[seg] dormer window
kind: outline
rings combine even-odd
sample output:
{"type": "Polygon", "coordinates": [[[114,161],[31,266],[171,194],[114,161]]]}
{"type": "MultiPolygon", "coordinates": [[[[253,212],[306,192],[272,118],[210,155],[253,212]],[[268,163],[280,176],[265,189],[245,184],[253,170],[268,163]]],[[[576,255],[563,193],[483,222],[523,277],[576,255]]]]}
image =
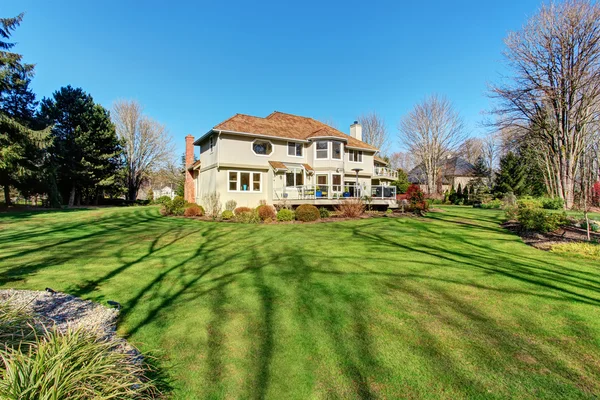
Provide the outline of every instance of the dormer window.
{"type": "Polygon", "coordinates": [[[322,140],[316,142],[316,158],[319,159],[327,159],[328,157],[328,146],[329,142],[327,141],[322,140]]]}
{"type": "Polygon", "coordinates": [[[265,156],[269,156],[273,151],[273,146],[270,141],[260,140],[255,140],[252,144],[252,148],[253,152],[257,155],[265,156]]]}

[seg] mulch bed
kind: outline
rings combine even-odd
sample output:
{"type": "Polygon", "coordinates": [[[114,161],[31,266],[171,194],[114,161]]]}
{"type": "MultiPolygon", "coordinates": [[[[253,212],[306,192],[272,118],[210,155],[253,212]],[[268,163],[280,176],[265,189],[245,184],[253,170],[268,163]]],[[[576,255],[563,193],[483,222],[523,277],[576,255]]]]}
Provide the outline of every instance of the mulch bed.
{"type": "MultiPolygon", "coordinates": [[[[527,231],[522,228],[521,224],[515,221],[510,221],[502,224],[502,227],[520,236],[525,243],[531,246],[539,249],[549,251],[552,247],[552,246],[560,243],[577,242],[587,242],[587,230],[570,226],[565,226],[554,232],[542,233],[527,231]]],[[[592,240],[600,241],[600,233],[590,232],[590,236],[592,240]]]]}

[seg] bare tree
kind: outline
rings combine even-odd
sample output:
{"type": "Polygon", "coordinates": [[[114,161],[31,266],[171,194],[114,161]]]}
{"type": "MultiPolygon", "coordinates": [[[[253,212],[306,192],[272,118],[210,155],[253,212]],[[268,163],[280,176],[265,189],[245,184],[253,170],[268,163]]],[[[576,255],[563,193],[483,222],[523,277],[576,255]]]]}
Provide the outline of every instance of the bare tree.
{"type": "Polygon", "coordinates": [[[436,194],[438,176],[447,156],[455,150],[464,138],[464,124],[460,116],[454,109],[450,101],[444,97],[432,95],[418,104],[406,115],[402,118],[399,124],[400,139],[413,155],[417,163],[421,164],[427,180],[428,194],[436,194]]]}
{"type": "Polygon", "coordinates": [[[479,138],[467,138],[459,147],[456,154],[468,161],[469,163],[474,164],[476,163],[478,158],[483,155],[483,141],[479,138]]]}
{"type": "Polygon", "coordinates": [[[128,189],[127,198],[131,200],[136,200],[139,189],[143,181],[153,169],[158,168],[173,157],[173,149],[170,138],[165,126],[144,115],[142,107],[138,102],[122,100],[116,102],[113,108],[112,118],[118,135],[124,142],[124,153],[127,185],[128,189]]]}
{"type": "Polygon", "coordinates": [[[410,153],[406,152],[393,152],[389,157],[390,168],[395,170],[402,169],[407,173],[411,171],[415,166],[414,157],[410,153]]]}
{"type": "Polygon", "coordinates": [[[362,140],[367,143],[379,149],[381,154],[386,154],[389,149],[389,139],[385,122],[381,116],[374,112],[371,112],[358,117],[358,120],[362,127],[362,140]]]}
{"type": "Polygon", "coordinates": [[[574,203],[575,182],[580,166],[579,160],[583,153],[587,136],[592,133],[590,127],[598,118],[598,102],[600,98],[600,5],[584,0],[567,0],[563,2],[543,5],[537,14],[530,19],[520,31],[510,33],[505,41],[506,47],[505,56],[514,73],[507,83],[492,87],[492,93],[501,103],[495,111],[500,117],[502,127],[512,126],[527,131],[528,135],[537,136],[547,158],[553,194],[563,198],[566,208],[571,208],[574,203]]]}
{"type": "Polygon", "coordinates": [[[486,136],[482,141],[482,155],[488,169],[489,173],[489,185],[492,186],[493,180],[494,168],[496,168],[497,161],[499,157],[500,151],[500,141],[499,136],[495,133],[491,133],[486,136]]]}

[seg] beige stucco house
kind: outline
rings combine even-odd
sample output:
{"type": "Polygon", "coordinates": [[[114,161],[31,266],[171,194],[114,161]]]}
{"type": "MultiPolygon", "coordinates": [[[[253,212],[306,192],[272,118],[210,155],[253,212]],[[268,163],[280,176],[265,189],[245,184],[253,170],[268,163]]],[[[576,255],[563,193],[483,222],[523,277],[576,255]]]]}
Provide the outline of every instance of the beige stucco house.
{"type": "Polygon", "coordinates": [[[372,197],[373,204],[395,206],[396,189],[389,184],[398,177],[396,172],[389,169],[385,161],[377,156],[378,149],[362,141],[362,126],[356,122],[350,125],[349,135],[314,119],[275,111],[265,118],[238,114],[218,124],[196,140],[190,135],[186,137],[186,160],[187,166],[185,193],[186,200],[202,205],[209,194],[218,193],[222,204],[230,200],[235,200],[238,206],[256,207],[262,200],[274,205],[285,203],[292,206],[306,203],[320,205],[333,205],[347,197],[372,197]]]}

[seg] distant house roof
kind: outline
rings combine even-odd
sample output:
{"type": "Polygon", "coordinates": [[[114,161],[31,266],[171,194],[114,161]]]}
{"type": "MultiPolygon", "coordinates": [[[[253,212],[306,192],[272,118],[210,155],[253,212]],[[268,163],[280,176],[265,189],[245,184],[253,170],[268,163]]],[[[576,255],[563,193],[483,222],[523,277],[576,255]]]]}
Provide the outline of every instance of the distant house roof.
{"type": "MultiPolygon", "coordinates": [[[[264,118],[241,114],[237,114],[215,126],[211,131],[226,131],[238,133],[254,134],[260,136],[264,136],[303,141],[314,140],[321,137],[329,137],[338,138],[346,142],[348,147],[362,149],[375,152],[379,150],[368,144],[314,119],[276,111],[264,118]]],[[[194,143],[198,144],[202,137],[194,143]]]]}
{"type": "Polygon", "coordinates": [[[379,163],[386,165],[390,164],[384,159],[378,156],[374,156],[374,160],[379,163]]]}
{"type": "MultiPolygon", "coordinates": [[[[442,170],[442,184],[449,184],[451,177],[475,177],[475,169],[473,165],[463,158],[457,157],[450,157],[446,162],[442,170]]],[[[411,170],[408,175],[408,179],[410,183],[423,184],[427,183],[424,166],[421,164],[411,170]]]]}

